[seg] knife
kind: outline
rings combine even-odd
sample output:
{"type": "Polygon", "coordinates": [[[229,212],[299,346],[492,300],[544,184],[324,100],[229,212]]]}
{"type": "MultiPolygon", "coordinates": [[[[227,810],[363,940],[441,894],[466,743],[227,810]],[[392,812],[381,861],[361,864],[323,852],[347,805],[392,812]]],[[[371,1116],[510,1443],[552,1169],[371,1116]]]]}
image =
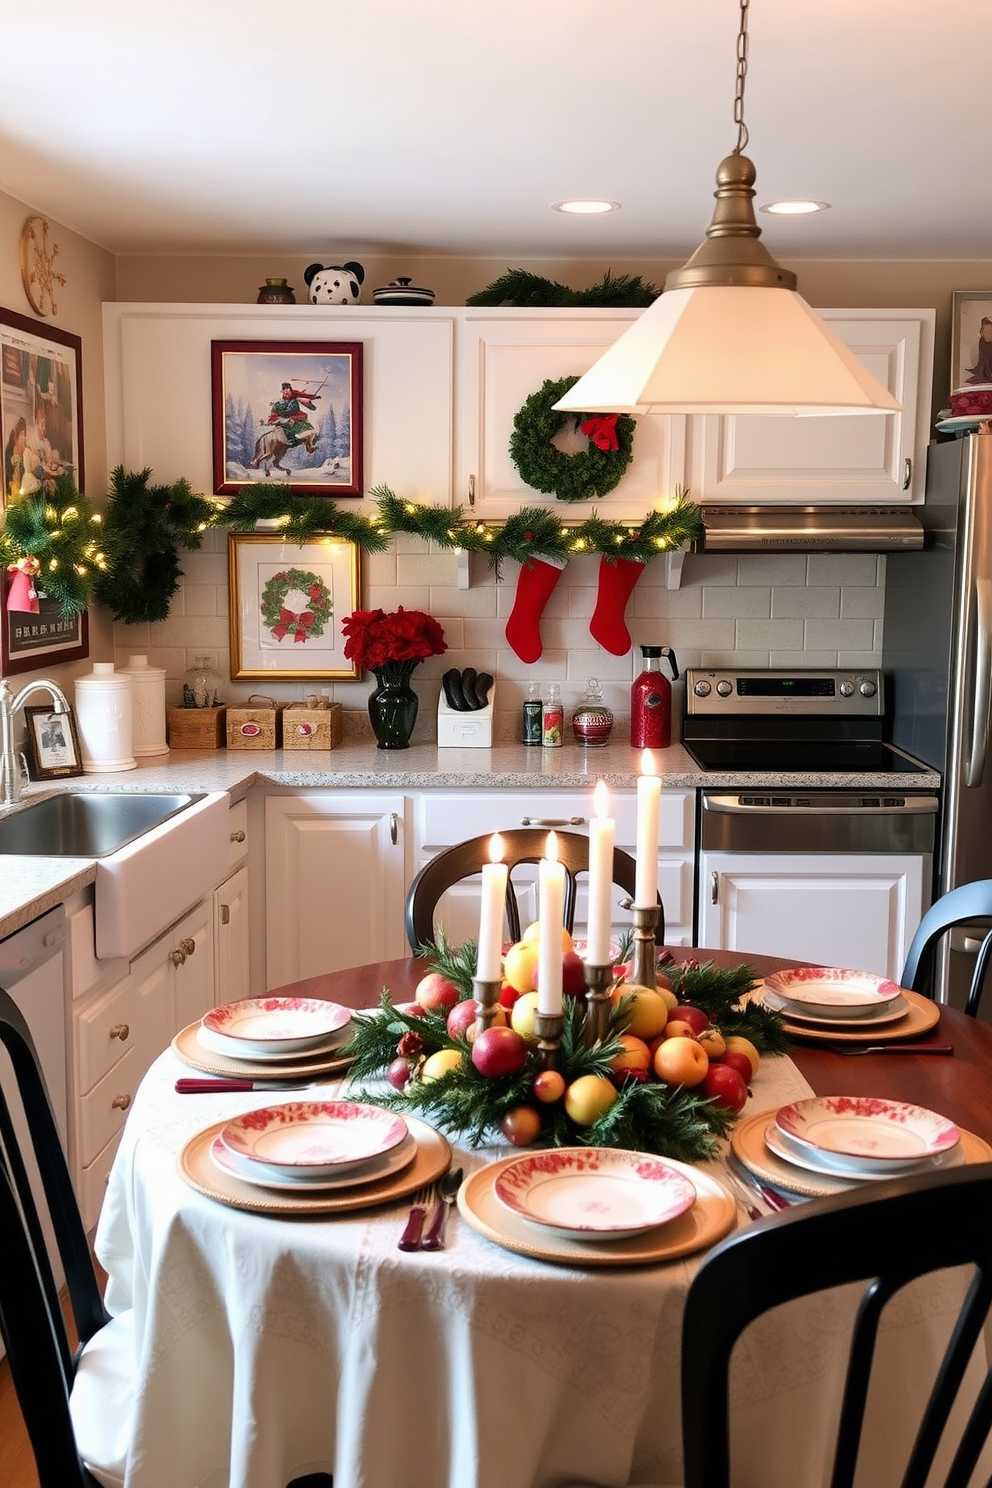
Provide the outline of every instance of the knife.
{"type": "Polygon", "coordinates": [[[844,1055],[952,1055],[954,1051],[953,1045],[946,1043],[896,1043],[880,1045],[859,1046],[838,1043],[826,1045],[832,1052],[844,1055]]]}
{"type": "Polygon", "coordinates": [[[305,1090],[323,1082],[317,1082],[258,1080],[230,1077],[207,1078],[181,1077],[175,1081],[175,1091],[180,1094],[249,1091],[260,1091],[305,1090]]]}

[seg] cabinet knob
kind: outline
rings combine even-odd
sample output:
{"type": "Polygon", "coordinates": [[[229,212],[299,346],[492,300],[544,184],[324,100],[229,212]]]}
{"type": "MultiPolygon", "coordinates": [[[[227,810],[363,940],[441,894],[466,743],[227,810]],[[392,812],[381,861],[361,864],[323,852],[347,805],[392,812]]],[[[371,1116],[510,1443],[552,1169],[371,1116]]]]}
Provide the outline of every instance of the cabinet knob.
{"type": "Polygon", "coordinates": [[[194,939],[186,937],[179,942],[179,948],[184,952],[186,956],[191,957],[194,953],[196,949],[196,943],[194,939]]]}
{"type": "Polygon", "coordinates": [[[119,1023],[112,1026],[109,1032],[110,1039],[118,1039],[123,1042],[127,1040],[129,1036],[129,1025],[126,1023],[119,1023]]]}
{"type": "Polygon", "coordinates": [[[131,1094],[123,1093],[115,1096],[112,1101],[112,1109],[118,1109],[125,1112],[129,1107],[131,1103],[131,1094]]]}
{"type": "Polygon", "coordinates": [[[230,841],[234,843],[243,843],[246,839],[246,833],[243,829],[230,833],[230,841]]]}
{"type": "Polygon", "coordinates": [[[173,965],[177,967],[183,965],[187,958],[185,952],[181,949],[173,949],[168,953],[168,958],[173,965]]]}

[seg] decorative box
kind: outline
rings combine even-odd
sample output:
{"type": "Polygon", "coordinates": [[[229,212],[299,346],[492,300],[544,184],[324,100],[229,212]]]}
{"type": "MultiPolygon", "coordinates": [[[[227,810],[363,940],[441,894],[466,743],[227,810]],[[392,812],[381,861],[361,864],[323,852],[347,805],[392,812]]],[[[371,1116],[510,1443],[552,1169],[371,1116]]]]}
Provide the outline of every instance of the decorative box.
{"type": "Polygon", "coordinates": [[[227,747],[231,749],[244,749],[269,750],[282,747],[282,715],[286,705],[266,695],[252,694],[244,707],[228,705],[226,725],[227,747]]]}
{"type": "Polygon", "coordinates": [[[285,750],[300,750],[307,751],[330,750],[339,745],[342,735],[343,708],[339,702],[331,703],[328,699],[308,698],[305,703],[288,703],[282,715],[282,745],[285,750]]]}
{"type": "Polygon", "coordinates": [[[222,705],[213,707],[170,707],[166,709],[167,741],[170,749],[209,750],[225,748],[225,727],[227,707],[222,705]]]}
{"type": "Polygon", "coordinates": [[[483,708],[470,711],[458,711],[450,707],[443,692],[439,695],[437,722],[437,747],[463,747],[492,748],[495,687],[495,682],[489,690],[487,705],[483,708]]]}

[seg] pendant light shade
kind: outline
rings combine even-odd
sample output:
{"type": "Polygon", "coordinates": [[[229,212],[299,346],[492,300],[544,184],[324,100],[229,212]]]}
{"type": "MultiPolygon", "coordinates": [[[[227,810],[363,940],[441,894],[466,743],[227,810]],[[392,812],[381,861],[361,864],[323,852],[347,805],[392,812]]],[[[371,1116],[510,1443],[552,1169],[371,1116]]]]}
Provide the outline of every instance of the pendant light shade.
{"type": "Polygon", "coordinates": [[[565,412],[588,412],[771,415],[834,415],[900,411],[900,404],[798,294],[796,276],[778,265],[761,242],[754,211],[756,168],[742,150],[748,136],[743,120],[743,91],[746,72],[748,0],[742,0],[735,113],[739,128],[737,149],[722,161],[717,172],[716,206],[705,239],[685,265],[667,276],[664,291],[554,407],[565,412]]]}

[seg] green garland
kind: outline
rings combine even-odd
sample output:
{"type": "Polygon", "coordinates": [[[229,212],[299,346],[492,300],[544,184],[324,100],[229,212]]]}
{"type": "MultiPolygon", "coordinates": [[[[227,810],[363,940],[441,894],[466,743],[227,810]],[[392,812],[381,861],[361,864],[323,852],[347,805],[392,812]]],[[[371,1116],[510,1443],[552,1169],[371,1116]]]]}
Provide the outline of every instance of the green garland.
{"type": "Polygon", "coordinates": [[[553,406],[580,380],[576,375],[554,381],[546,379],[537,392],[528,397],[514,418],[509,453],[521,477],[528,486],[565,502],[576,502],[602,497],[617,486],[631,462],[635,421],[628,415],[591,415],[560,412],[553,406]],[[554,445],[553,439],[571,420],[577,428],[591,421],[602,423],[605,419],[611,423],[612,447],[598,447],[591,436],[588,449],[568,455],[554,445]]]}
{"type": "Polygon", "coordinates": [[[466,306],[491,306],[548,307],[565,306],[645,308],[658,297],[660,290],[637,275],[614,275],[608,270],[601,281],[583,290],[573,290],[557,282],[522,269],[511,269],[483,290],[467,298],[466,306]]]}
{"type": "Polygon", "coordinates": [[[77,491],[70,477],[59,476],[51,493],[42,497],[31,497],[12,502],[7,506],[0,532],[0,565],[5,569],[25,557],[37,557],[40,567],[36,581],[38,589],[58,603],[60,616],[68,618],[83,612],[87,607],[95,574],[106,564],[99,517],[91,503],[77,491]]]}
{"type": "Polygon", "coordinates": [[[177,592],[183,573],[178,560],[178,546],[194,551],[202,546],[202,534],[213,522],[217,508],[211,501],[194,493],[185,478],[171,484],[149,486],[150,469],[127,473],[118,465],[112,473],[112,492],[103,526],[103,544],[106,557],[106,570],[97,573],[93,586],[94,597],[110,609],[116,618],[128,624],[159,621],[168,618],[172,596],[177,592]]]}

